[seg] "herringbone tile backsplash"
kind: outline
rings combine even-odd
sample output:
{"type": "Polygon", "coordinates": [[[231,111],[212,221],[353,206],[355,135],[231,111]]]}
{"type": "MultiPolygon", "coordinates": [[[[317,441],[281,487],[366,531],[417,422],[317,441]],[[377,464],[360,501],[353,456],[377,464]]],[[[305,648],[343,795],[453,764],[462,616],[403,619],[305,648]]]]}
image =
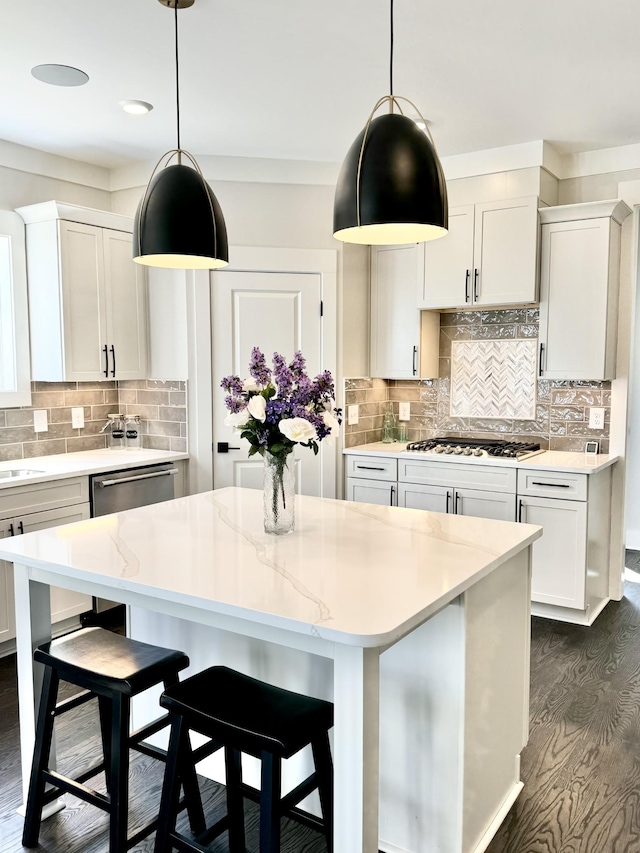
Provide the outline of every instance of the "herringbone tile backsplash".
{"type": "MultiPolygon", "coordinates": [[[[538,308],[525,308],[489,311],[441,313],[439,378],[418,380],[391,380],[347,379],[345,383],[345,405],[358,403],[360,407],[360,424],[345,427],[345,443],[347,447],[379,440],[381,436],[382,417],[387,408],[392,408],[397,415],[399,401],[410,401],[411,419],[408,425],[408,440],[417,440],[437,435],[511,438],[515,440],[537,440],[544,448],[583,452],[586,440],[599,440],[601,453],[608,453],[611,395],[611,383],[599,381],[553,381],[536,378],[535,371],[524,359],[521,374],[517,368],[518,357],[510,366],[512,387],[521,386],[519,391],[505,397],[500,382],[495,386],[493,395],[482,392],[484,408],[478,409],[480,392],[470,392],[472,399],[465,399],[455,374],[452,382],[452,352],[454,342],[511,342],[517,348],[507,347],[507,352],[532,352],[534,365],[538,334],[538,308]],[[605,429],[592,431],[587,424],[591,405],[605,407],[605,429]],[[534,417],[522,417],[525,401],[536,400],[534,417]],[[505,404],[503,409],[495,404],[498,399],[505,404]],[[496,413],[479,415],[479,411],[496,413]]],[[[466,371],[467,383],[474,372],[478,380],[487,383],[487,373],[481,374],[481,365],[466,371]]],[[[497,354],[500,345],[475,349],[476,355],[497,354]]]]}

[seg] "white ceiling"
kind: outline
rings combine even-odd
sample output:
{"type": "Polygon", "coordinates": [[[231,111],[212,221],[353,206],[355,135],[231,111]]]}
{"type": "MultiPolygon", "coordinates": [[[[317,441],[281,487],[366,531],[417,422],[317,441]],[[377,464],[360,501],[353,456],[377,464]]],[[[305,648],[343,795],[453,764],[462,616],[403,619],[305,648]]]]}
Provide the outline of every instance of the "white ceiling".
{"type": "MultiPolygon", "coordinates": [[[[640,142],[640,2],[631,0],[395,0],[396,36],[395,91],[414,100],[429,121],[442,156],[544,139],[563,152],[594,150],[640,142]]],[[[198,0],[192,8],[179,12],[181,63],[182,144],[195,154],[340,162],[378,97],[388,92],[388,0],[198,0]]],[[[175,145],[175,101],[173,77],[173,12],[151,0],[3,0],[0,33],[0,138],[110,168],[156,157],[175,145]],[[91,82],[80,88],[57,88],[34,80],[29,69],[40,63],[63,63],[86,70],[91,82]],[[117,103],[125,98],[145,99],[156,106],[148,116],[136,117],[123,114],[117,103]]]]}

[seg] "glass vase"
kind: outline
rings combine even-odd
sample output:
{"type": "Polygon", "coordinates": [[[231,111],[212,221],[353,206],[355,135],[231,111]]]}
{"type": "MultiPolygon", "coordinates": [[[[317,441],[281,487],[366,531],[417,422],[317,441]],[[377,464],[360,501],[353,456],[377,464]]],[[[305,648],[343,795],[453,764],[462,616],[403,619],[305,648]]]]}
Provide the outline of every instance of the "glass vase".
{"type": "Polygon", "coordinates": [[[293,532],[295,519],[294,510],[295,482],[295,462],[292,452],[282,456],[276,456],[265,451],[264,456],[264,524],[265,532],[280,535],[286,535],[293,532]]]}

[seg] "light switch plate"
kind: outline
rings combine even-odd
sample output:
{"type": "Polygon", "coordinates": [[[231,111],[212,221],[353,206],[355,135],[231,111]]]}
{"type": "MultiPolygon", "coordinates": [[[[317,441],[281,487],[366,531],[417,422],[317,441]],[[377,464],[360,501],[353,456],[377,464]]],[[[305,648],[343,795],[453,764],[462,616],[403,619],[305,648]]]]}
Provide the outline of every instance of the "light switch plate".
{"type": "Polygon", "coordinates": [[[72,407],[71,410],[72,424],[72,428],[76,429],[80,429],[84,427],[84,407],[72,407]]]}
{"type": "Polygon", "coordinates": [[[356,404],[347,406],[347,421],[348,425],[353,425],[358,424],[359,420],[359,406],[356,404]]]}
{"type": "Polygon", "coordinates": [[[33,414],[34,432],[48,432],[48,423],[47,410],[34,410],[33,414]]]}
{"type": "Polygon", "coordinates": [[[594,429],[604,429],[605,421],[605,408],[591,407],[589,411],[589,428],[594,429]]]}
{"type": "Polygon", "coordinates": [[[399,421],[410,421],[410,402],[399,402],[399,421]]]}

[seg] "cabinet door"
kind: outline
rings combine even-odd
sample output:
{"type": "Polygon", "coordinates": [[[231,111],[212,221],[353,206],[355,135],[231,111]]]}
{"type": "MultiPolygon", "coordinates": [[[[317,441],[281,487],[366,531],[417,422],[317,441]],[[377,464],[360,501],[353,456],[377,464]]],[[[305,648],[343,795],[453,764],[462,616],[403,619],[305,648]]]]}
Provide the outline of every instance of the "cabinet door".
{"type": "Polygon", "coordinates": [[[461,307],[471,305],[471,294],[473,267],[474,229],[474,205],[470,205],[450,209],[449,214],[449,231],[444,237],[425,243],[425,274],[419,296],[419,307],[426,309],[437,309],[461,307]]]}
{"type": "Polygon", "coordinates": [[[537,298],[538,264],[538,198],[532,197],[475,205],[475,216],[473,298],[476,305],[494,305],[535,302],[537,298]]]}
{"type": "Polygon", "coordinates": [[[105,342],[109,348],[109,378],[124,379],[146,378],[147,372],[147,310],[145,269],[132,261],[131,235],[125,232],[103,229],[103,241],[105,285],[107,296],[107,329],[105,342]]]}
{"type": "Polygon", "coordinates": [[[396,496],[397,487],[395,483],[384,482],[380,482],[372,480],[362,480],[354,478],[347,478],[347,495],[346,500],[380,505],[393,506],[397,505],[396,496]]]}
{"type": "Polygon", "coordinates": [[[587,518],[587,503],[583,502],[526,497],[519,499],[521,521],[543,526],[543,536],[532,545],[532,601],[578,609],[585,609],[587,518]]]}
{"type": "Polygon", "coordinates": [[[371,254],[371,376],[383,378],[414,378],[418,375],[420,331],[420,314],[417,304],[418,283],[423,280],[424,266],[424,249],[422,243],[403,246],[382,246],[372,247],[371,254]]]}
{"type": "Polygon", "coordinates": [[[516,501],[515,494],[505,494],[496,492],[466,489],[456,489],[454,499],[454,511],[460,515],[471,516],[515,522],[515,505],[516,501]]]}
{"type": "Polygon", "coordinates": [[[609,277],[609,253],[611,220],[606,217],[587,220],[544,224],[542,231],[540,313],[541,376],[551,379],[612,379],[613,371],[606,363],[609,277]]]}
{"type": "Polygon", "coordinates": [[[103,349],[106,343],[106,302],[102,242],[102,228],[73,222],[59,221],[60,256],[62,288],[64,338],[64,378],[68,381],[93,381],[105,379],[105,360],[103,349]]]}
{"type": "MultiPolygon", "coordinates": [[[[0,561],[0,643],[15,638],[15,619],[13,573],[13,567],[11,563],[4,561],[0,561]]],[[[0,521],[0,540],[10,535],[9,526],[10,520],[0,521]]]]}
{"type": "MultiPolygon", "coordinates": [[[[23,533],[32,532],[88,519],[90,515],[89,503],[69,507],[29,514],[12,520],[16,529],[23,533]],[[18,526],[22,523],[22,527],[18,526]]],[[[91,596],[73,591],[51,587],[51,617],[52,623],[58,622],[81,613],[91,608],[92,601],[91,596]]]]}
{"type": "Polygon", "coordinates": [[[398,487],[398,505],[402,507],[436,512],[447,513],[452,506],[453,490],[442,486],[419,485],[400,483],[398,487]]]}

